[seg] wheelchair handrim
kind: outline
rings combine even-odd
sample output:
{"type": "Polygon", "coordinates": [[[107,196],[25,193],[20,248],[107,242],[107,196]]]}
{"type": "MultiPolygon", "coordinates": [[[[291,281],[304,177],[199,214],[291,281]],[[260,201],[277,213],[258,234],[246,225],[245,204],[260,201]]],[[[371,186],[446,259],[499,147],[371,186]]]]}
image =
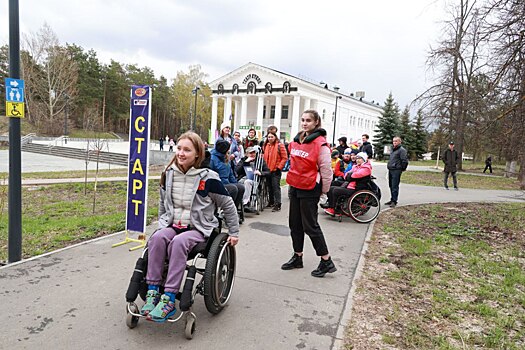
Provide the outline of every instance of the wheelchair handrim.
{"type": "Polygon", "coordinates": [[[225,306],[228,302],[231,296],[233,290],[233,286],[235,281],[235,270],[236,266],[235,261],[236,258],[235,253],[235,249],[227,242],[223,246],[219,255],[218,261],[222,263],[223,256],[227,253],[226,257],[228,260],[226,264],[218,263],[215,272],[216,280],[214,293],[217,298],[216,299],[217,304],[221,307],[225,306]],[[224,292],[223,288],[218,289],[221,286],[225,286],[227,289],[227,293],[226,297],[223,296],[224,292]],[[231,277],[231,283],[228,283],[228,281],[231,277]],[[233,264],[233,269],[231,268],[233,264]]]}

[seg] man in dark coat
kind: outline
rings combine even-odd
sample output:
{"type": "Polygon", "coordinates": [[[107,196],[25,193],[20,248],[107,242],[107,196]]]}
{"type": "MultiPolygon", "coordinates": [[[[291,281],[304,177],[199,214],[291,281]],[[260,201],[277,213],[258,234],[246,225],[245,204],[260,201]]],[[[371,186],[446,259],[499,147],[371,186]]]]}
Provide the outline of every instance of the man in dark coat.
{"type": "Polygon", "coordinates": [[[391,200],[384,204],[393,208],[396,207],[398,200],[400,179],[402,172],[407,169],[408,163],[407,152],[405,148],[401,146],[402,141],[400,137],[397,136],[393,138],[393,147],[387,165],[388,172],[389,186],[391,194],[391,200]]]}
{"type": "Polygon", "coordinates": [[[489,169],[491,174],[492,174],[492,157],[490,155],[486,158],[485,163],[485,167],[483,171],[484,174],[488,168],[489,169]]]}
{"type": "Polygon", "coordinates": [[[359,149],[359,152],[363,152],[367,153],[368,157],[368,159],[372,159],[373,153],[373,149],[372,145],[369,141],[369,135],[367,134],[363,134],[362,137],[362,142],[363,142],[359,149]]]}
{"type": "Polygon", "coordinates": [[[449,190],[448,183],[448,179],[449,175],[452,175],[453,182],[454,188],[457,192],[458,189],[457,184],[457,165],[459,158],[458,152],[454,148],[454,142],[450,142],[449,147],[444,153],[442,159],[444,163],[444,185],[445,189],[449,190]]]}

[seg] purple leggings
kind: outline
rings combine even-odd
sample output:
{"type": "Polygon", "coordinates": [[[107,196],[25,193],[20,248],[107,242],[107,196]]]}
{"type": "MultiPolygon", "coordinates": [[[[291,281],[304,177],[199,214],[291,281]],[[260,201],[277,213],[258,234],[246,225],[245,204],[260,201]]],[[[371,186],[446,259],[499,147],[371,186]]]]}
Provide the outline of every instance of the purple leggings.
{"type": "Polygon", "coordinates": [[[182,279],[186,266],[187,257],[192,248],[199,243],[205,241],[204,235],[198,231],[194,230],[186,231],[179,234],[171,227],[167,227],[159,230],[152,235],[148,242],[148,265],[146,278],[148,285],[160,285],[162,282],[162,274],[165,260],[167,255],[169,261],[168,270],[164,287],[165,292],[177,293],[179,291],[182,279]]]}

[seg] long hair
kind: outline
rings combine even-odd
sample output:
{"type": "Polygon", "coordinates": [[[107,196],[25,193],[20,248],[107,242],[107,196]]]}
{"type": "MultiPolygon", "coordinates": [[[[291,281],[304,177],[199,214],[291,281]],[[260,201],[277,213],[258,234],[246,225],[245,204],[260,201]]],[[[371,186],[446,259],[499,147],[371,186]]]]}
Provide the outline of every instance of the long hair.
{"type": "MultiPolygon", "coordinates": [[[[190,140],[196,151],[196,155],[197,157],[193,166],[195,168],[200,168],[205,157],[205,153],[204,144],[202,140],[199,135],[191,131],[188,131],[181,135],[177,140],[177,145],[181,140],[186,139],[190,140]]],[[[175,151],[175,154],[167,166],[165,170],[161,175],[160,183],[162,187],[165,183],[165,174],[169,167],[175,164],[178,168],[177,157],[177,151],[175,151]]]]}
{"type": "MultiPolygon", "coordinates": [[[[314,132],[318,129],[321,128],[321,119],[319,114],[316,110],[310,109],[306,110],[301,114],[310,114],[314,120],[317,124],[312,132],[314,132]]],[[[306,136],[306,131],[301,131],[299,134],[299,138],[300,142],[304,142],[303,141],[307,135],[306,136]]]]}

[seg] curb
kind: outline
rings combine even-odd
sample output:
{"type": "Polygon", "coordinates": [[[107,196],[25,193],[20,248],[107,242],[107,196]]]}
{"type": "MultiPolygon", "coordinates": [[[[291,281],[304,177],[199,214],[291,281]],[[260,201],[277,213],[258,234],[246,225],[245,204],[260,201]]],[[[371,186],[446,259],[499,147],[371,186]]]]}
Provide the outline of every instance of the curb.
{"type": "Polygon", "coordinates": [[[332,345],[331,350],[338,350],[343,348],[344,342],[344,338],[345,330],[351,318],[351,314],[353,306],[353,298],[356,292],[356,283],[360,278],[363,272],[366,261],[365,255],[368,249],[368,242],[370,241],[376,221],[375,220],[370,224],[369,224],[359,258],[358,264],[355,271],[353,278],[350,283],[351,283],[351,287],[346,299],[345,303],[339,323],[334,341],[332,345]]]}

